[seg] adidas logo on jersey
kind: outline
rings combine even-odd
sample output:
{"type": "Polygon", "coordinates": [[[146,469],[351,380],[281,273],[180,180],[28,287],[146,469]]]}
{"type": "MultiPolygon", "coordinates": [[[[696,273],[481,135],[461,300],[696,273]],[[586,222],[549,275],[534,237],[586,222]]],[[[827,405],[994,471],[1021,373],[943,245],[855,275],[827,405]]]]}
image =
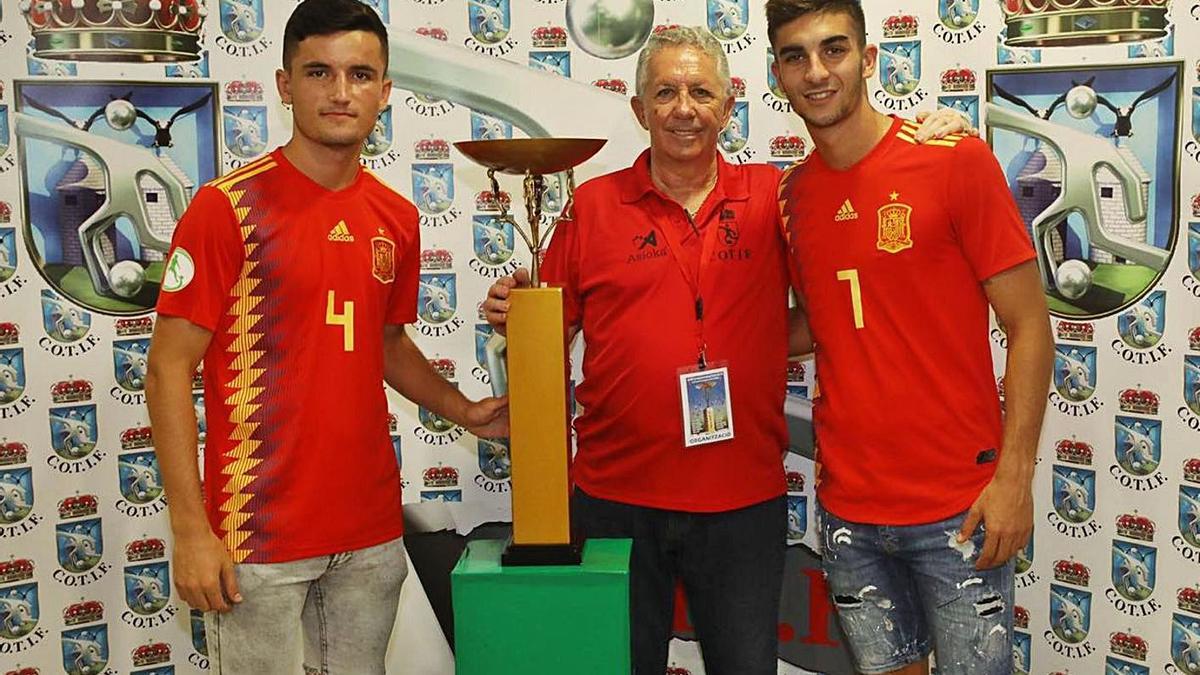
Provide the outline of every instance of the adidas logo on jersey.
{"type": "Polygon", "coordinates": [[[835,216],[834,220],[839,221],[856,220],[859,216],[852,206],[849,199],[846,199],[835,216]]]}
{"type": "Polygon", "coordinates": [[[344,221],[339,221],[329,232],[327,237],[329,241],[338,242],[352,242],[356,240],[350,232],[344,221]]]}

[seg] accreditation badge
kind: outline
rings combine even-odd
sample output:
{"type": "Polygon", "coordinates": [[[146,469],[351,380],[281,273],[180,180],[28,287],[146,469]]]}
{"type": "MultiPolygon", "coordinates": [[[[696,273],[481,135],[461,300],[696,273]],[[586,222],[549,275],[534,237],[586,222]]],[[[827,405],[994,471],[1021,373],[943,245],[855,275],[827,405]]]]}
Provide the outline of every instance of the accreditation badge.
{"type": "Polygon", "coordinates": [[[727,366],[717,364],[702,369],[691,368],[680,372],[679,379],[682,408],[682,425],[685,448],[734,439],[734,424],[727,366]]]}

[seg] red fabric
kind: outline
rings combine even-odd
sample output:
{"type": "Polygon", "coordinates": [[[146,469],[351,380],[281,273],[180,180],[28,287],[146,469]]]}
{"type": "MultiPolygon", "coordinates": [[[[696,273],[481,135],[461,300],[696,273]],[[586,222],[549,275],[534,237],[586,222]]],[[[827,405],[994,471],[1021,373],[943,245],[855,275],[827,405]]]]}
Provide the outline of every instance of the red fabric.
{"type": "Polygon", "coordinates": [[[214,531],[223,538],[237,562],[278,562],[362,548],[393,539],[402,533],[400,478],[388,432],[382,377],[382,335],[384,325],[415,321],[419,263],[418,216],[414,206],[364,170],[349,188],[331,193],[302,174],[279,151],[201,188],[177,226],[172,250],[184,248],[195,262],[196,276],[181,290],[160,293],[158,312],[182,318],[214,332],[204,360],[206,439],[204,476],[207,514],[214,531]],[[353,351],[345,351],[345,328],[337,323],[353,302],[353,351]]]}
{"type": "Polygon", "coordinates": [[[575,391],[583,412],[576,422],[578,449],[572,469],[573,480],[592,496],[638,505],[696,512],[714,512],[744,507],[786,492],[781,457],[787,441],[782,409],[785,391],[787,271],[776,203],[778,171],[766,165],[733,166],[721,161],[716,185],[694,219],[695,230],[681,207],[660,194],[650,182],[648,151],[630,168],[591,180],[577,188],[574,198],[575,221],[560,224],[542,267],[544,280],[565,287],[567,323],[582,327],[586,344],[583,366],[584,379],[575,391]],[[674,228],[690,276],[698,270],[704,232],[719,227],[700,286],[704,307],[703,338],[709,363],[725,362],[729,368],[735,439],[691,448],[683,446],[678,370],[696,366],[700,333],[695,315],[695,296],[672,252],[662,228],[674,228]]]}
{"type": "Polygon", "coordinates": [[[846,171],[831,170],[817,154],[786,173],[780,191],[791,265],[807,304],[808,317],[816,345],[816,362],[821,394],[814,409],[822,472],[818,493],[824,507],[845,520],[879,524],[913,524],[939,521],[968,507],[992,477],[996,462],[976,463],[980,452],[1001,447],[1001,412],[988,339],[989,307],[981,282],[1034,256],[1029,238],[995,158],[982,140],[957,137],[920,146],[911,141],[912,123],[897,119],[884,139],[862,160],[846,171]],[[888,253],[888,240],[903,246],[902,232],[883,232],[880,221],[897,209],[888,204],[908,205],[911,247],[888,253]],[[863,328],[855,328],[850,270],[858,272],[863,328]],[[857,217],[848,217],[847,199],[857,217]]]}

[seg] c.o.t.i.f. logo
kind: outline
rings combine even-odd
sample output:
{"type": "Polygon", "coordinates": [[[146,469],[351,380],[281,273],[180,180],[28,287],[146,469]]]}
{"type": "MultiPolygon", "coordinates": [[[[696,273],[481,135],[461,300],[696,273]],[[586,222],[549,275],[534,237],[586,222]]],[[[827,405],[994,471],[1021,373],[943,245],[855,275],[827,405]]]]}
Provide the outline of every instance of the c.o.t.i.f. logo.
{"type": "Polygon", "coordinates": [[[73,573],[83,573],[97,566],[103,557],[104,543],[100,517],[83,520],[60,523],[56,526],[57,551],[58,561],[63,570],[73,573]]]}
{"type": "Polygon", "coordinates": [[[91,453],[96,446],[97,438],[96,405],[92,404],[50,408],[49,423],[52,450],[62,459],[71,460],[81,459],[91,453]]]}
{"type": "Polygon", "coordinates": [[[743,149],[747,144],[749,132],[749,124],[748,101],[739,101],[734,104],[729,121],[718,136],[718,144],[725,153],[736,153],[743,149]]]}
{"type": "Polygon", "coordinates": [[[96,675],[104,671],[109,659],[108,628],[104,623],[61,632],[63,665],[67,675],[96,675]]]}
{"type": "Polygon", "coordinates": [[[511,139],[513,132],[511,123],[484,115],[472,111],[470,116],[471,136],[472,140],[488,140],[511,139]]]}
{"type": "Polygon", "coordinates": [[[147,338],[114,341],[113,348],[114,376],[119,386],[128,391],[142,391],[145,387],[149,342],[147,338]]]}
{"type": "Polygon", "coordinates": [[[473,219],[474,249],[477,258],[488,265],[501,265],[509,261],[513,255],[515,244],[514,228],[511,222],[487,215],[475,215],[473,219]]]}
{"type": "Polygon", "coordinates": [[[1077,644],[1086,639],[1090,628],[1092,594],[1087,591],[1051,583],[1050,612],[1051,627],[1055,635],[1068,644],[1077,644]]]}
{"type": "Polygon", "coordinates": [[[1183,394],[1186,405],[1196,415],[1200,415],[1200,356],[1192,355],[1185,355],[1184,360],[1183,394]]]}
{"type": "Polygon", "coordinates": [[[746,33],[750,11],[748,0],[707,0],[706,14],[708,30],[719,40],[734,40],[746,33]]]}
{"type": "Polygon", "coordinates": [[[1094,470],[1055,465],[1053,473],[1054,510],[1065,521],[1076,524],[1085,522],[1091,518],[1095,510],[1095,474],[1094,470]]]}
{"type": "Polygon", "coordinates": [[[468,16],[470,33],[478,42],[490,45],[500,43],[509,35],[511,23],[509,0],[468,0],[468,16]]]}
{"type": "Polygon", "coordinates": [[[0,227],[0,283],[6,282],[15,275],[17,267],[17,261],[15,227],[0,227]]]}
{"type": "Polygon", "coordinates": [[[0,589],[0,639],[11,640],[17,640],[31,633],[37,625],[40,617],[40,610],[36,583],[26,583],[0,589]]]}
{"type": "Polygon", "coordinates": [[[252,43],[263,35],[264,17],[262,0],[219,0],[220,22],[222,33],[229,39],[235,42],[245,44],[252,43]]]}
{"type": "Polygon", "coordinates": [[[1195,673],[1200,672],[1200,618],[1185,615],[1177,613],[1173,615],[1171,637],[1171,654],[1173,663],[1185,673],[1195,673]]]}
{"type": "Polygon", "coordinates": [[[229,106],[222,112],[223,124],[223,138],[226,150],[241,159],[251,159],[259,156],[266,150],[268,134],[267,111],[266,106],[229,106]]]}
{"type": "Polygon", "coordinates": [[[921,43],[915,40],[884,42],[879,44],[880,72],[880,83],[884,90],[895,97],[904,97],[916,90],[920,83],[921,73],[921,43]]]}
{"type": "Polygon", "coordinates": [[[151,451],[124,453],[119,456],[118,467],[121,494],[128,501],[137,504],[144,504],[154,501],[162,494],[162,488],[161,477],[155,453],[151,451]]]}
{"type": "Polygon", "coordinates": [[[32,481],[32,469],[27,467],[23,468],[18,467],[0,471],[0,524],[10,525],[18,522],[26,518],[32,510],[34,505],[34,487],[32,481]]]}
{"type": "Polygon", "coordinates": [[[1156,577],[1156,551],[1154,547],[1140,545],[1119,541],[1113,541],[1111,570],[1113,586],[1121,596],[1130,601],[1137,602],[1147,599],[1154,592],[1156,577]]]}
{"type": "Polygon", "coordinates": [[[90,312],[85,311],[64,300],[61,296],[49,289],[42,289],[41,294],[41,304],[43,323],[47,335],[56,341],[64,343],[74,343],[84,338],[90,330],[92,318],[90,312]]]}
{"type": "Polygon", "coordinates": [[[510,478],[512,465],[508,439],[487,439],[479,438],[478,443],[478,455],[480,471],[488,478],[494,480],[504,480],[510,478]]]}
{"type": "Polygon", "coordinates": [[[421,273],[419,279],[418,314],[421,319],[431,324],[444,324],[455,316],[457,306],[456,277],[455,273],[421,273]]]}
{"type": "Polygon", "coordinates": [[[378,113],[375,124],[363,143],[361,152],[363,156],[370,158],[378,157],[386,153],[392,144],[393,134],[392,107],[388,105],[378,113]]]}
{"type": "Polygon", "coordinates": [[[1200,488],[1188,486],[1180,486],[1179,511],[1178,525],[1181,535],[1187,543],[1194,547],[1200,548],[1200,488]]]}
{"type": "Polygon", "coordinates": [[[170,583],[168,566],[165,561],[143,565],[129,566],[124,569],[125,600],[127,605],[135,614],[152,615],[163,609],[170,599],[170,583]]]}
{"type": "Polygon", "coordinates": [[[20,348],[11,348],[9,349],[0,349],[0,405],[7,405],[19,399],[24,392],[26,384],[26,376],[24,361],[24,350],[20,348]]]}
{"type": "Polygon", "coordinates": [[[454,197],[454,186],[453,165],[446,163],[417,163],[412,165],[413,198],[416,204],[422,212],[432,215],[441,213],[449,209],[453,203],[454,197]]]}
{"type": "Polygon", "coordinates": [[[1137,476],[1146,476],[1155,472],[1161,461],[1161,421],[1155,419],[1119,416],[1115,417],[1115,450],[1117,463],[1129,474],[1137,476]]]}
{"type": "Polygon", "coordinates": [[[1096,386],[1096,348],[1060,343],[1055,350],[1054,386],[1059,395],[1067,400],[1075,402],[1085,401],[1094,394],[1096,386]]]}
{"type": "Polygon", "coordinates": [[[1026,633],[1018,632],[1014,632],[1012,649],[1013,669],[1014,675],[1028,675],[1030,666],[1031,650],[1031,637],[1026,633]]]}
{"type": "Polygon", "coordinates": [[[1152,347],[1161,341],[1165,327],[1166,311],[1165,292],[1160,290],[1149,293],[1139,302],[1118,316],[1118,332],[1124,342],[1131,347],[1141,349],[1152,347]]]}
{"type": "Polygon", "coordinates": [[[1015,573],[1019,575],[1024,573],[1031,569],[1034,559],[1034,537],[1031,536],[1025,547],[1018,551],[1015,558],[1015,573]]]}
{"type": "Polygon", "coordinates": [[[938,9],[939,19],[946,28],[953,30],[959,30],[969,27],[976,21],[979,11],[979,0],[938,0],[938,9]]]}

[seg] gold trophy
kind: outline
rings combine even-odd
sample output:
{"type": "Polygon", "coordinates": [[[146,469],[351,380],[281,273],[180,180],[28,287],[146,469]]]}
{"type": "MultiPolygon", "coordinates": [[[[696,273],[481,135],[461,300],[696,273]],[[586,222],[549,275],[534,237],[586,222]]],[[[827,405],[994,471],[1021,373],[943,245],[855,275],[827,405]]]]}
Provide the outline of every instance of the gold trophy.
{"type": "Polygon", "coordinates": [[[541,226],[542,200],[546,187],[543,176],[566,171],[567,185],[564,214],[568,218],[574,186],[573,167],[590,158],[607,142],[602,139],[562,138],[532,138],[457,142],[454,146],[466,156],[485,167],[501,214],[496,219],[509,223],[522,238],[531,252],[531,288],[512,289],[506,329],[507,366],[493,348],[488,359],[495,392],[503,393],[505,381],[509,395],[513,537],[502,556],[502,565],[578,564],[581,559],[581,542],[572,542],[569,508],[569,412],[567,408],[568,352],[565,336],[562,289],[540,286],[540,253],[558,220],[543,230],[541,226]],[[528,220],[528,232],[517,223],[500,197],[497,172],[524,176],[524,198],[528,220]]]}

